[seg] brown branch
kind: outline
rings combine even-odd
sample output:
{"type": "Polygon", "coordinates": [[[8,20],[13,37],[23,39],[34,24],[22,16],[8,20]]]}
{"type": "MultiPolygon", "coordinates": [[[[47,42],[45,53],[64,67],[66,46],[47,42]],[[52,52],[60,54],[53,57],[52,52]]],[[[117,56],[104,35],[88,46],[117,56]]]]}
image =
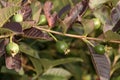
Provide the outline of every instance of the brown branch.
{"type": "MultiPolygon", "coordinates": [[[[84,39],[84,38],[88,40],[100,41],[105,42],[106,40],[105,39],[97,38],[89,37],[77,35],[71,34],[65,34],[67,33],[63,34],[63,33],[51,30],[38,27],[34,27],[36,28],[43,31],[50,32],[51,33],[60,35],[65,36],[76,38],[80,39],[84,39]]],[[[120,45],[120,41],[116,40],[111,40],[108,42],[115,43],[119,43],[120,45]]]]}

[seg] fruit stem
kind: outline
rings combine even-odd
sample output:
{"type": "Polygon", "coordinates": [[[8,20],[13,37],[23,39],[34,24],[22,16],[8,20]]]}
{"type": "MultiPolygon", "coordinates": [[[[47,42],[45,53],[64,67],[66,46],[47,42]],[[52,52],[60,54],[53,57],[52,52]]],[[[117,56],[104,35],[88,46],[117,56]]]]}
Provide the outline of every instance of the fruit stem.
{"type": "Polygon", "coordinates": [[[84,42],[89,44],[93,47],[95,47],[90,41],[84,38],[81,39],[84,41],[84,42]]]}
{"type": "Polygon", "coordinates": [[[58,41],[56,37],[54,35],[49,32],[47,33],[57,42],[58,41]]]}
{"type": "Polygon", "coordinates": [[[10,35],[10,43],[14,42],[12,41],[13,37],[13,36],[14,35],[10,35]]]}

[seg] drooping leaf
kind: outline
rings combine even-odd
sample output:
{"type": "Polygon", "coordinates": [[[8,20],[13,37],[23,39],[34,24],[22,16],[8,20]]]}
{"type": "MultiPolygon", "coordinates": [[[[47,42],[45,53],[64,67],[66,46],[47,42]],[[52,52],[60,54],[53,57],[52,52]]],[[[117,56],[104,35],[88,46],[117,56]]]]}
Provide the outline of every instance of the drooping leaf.
{"type": "Polygon", "coordinates": [[[89,0],[89,5],[91,9],[92,9],[96,8],[105,3],[111,0],[89,0]]]}
{"type": "Polygon", "coordinates": [[[18,72],[21,68],[21,58],[20,54],[16,54],[18,55],[13,56],[15,57],[9,56],[6,55],[5,58],[6,67],[9,69],[13,69],[18,72]]]}
{"type": "Polygon", "coordinates": [[[8,29],[13,32],[17,34],[22,34],[23,33],[22,28],[22,27],[19,23],[15,22],[8,22],[4,24],[3,27],[3,28],[8,29]]]}
{"type": "Polygon", "coordinates": [[[68,70],[69,70],[72,75],[73,77],[74,75],[75,80],[82,80],[82,75],[83,71],[81,70],[80,66],[73,64],[70,63],[62,65],[68,70]]]}
{"type": "Polygon", "coordinates": [[[47,1],[44,3],[43,10],[45,15],[47,19],[49,27],[52,27],[50,28],[54,27],[57,19],[57,13],[56,12],[52,12],[53,3],[51,1],[47,1]]]}
{"type": "Polygon", "coordinates": [[[35,68],[35,70],[37,74],[38,75],[42,73],[43,71],[43,69],[41,63],[36,59],[32,57],[29,57],[29,59],[30,59],[32,63],[35,68]]]}
{"type": "Polygon", "coordinates": [[[111,67],[109,58],[104,54],[102,55],[95,52],[93,47],[88,44],[88,48],[89,48],[91,54],[90,54],[95,68],[98,75],[100,79],[101,80],[109,80],[110,78],[110,71],[111,67]]]}
{"type": "Polygon", "coordinates": [[[21,14],[23,14],[23,20],[25,20],[29,19],[29,16],[30,18],[32,14],[32,10],[29,4],[25,4],[25,6],[23,3],[21,10],[21,14]]]}
{"type": "Polygon", "coordinates": [[[77,4],[72,8],[71,9],[69,13],[69,16],[65,17],[65,19],[63,21],[63,27],[62,25],[63,29],[63,30],[65,33],[70,26],[80,14],[81,17],[82,15],[86,10],[88,6],[88,1],[86,0],[84,0],[82,1],[77,4]]]}
{"type": "Polygon", "coordinates": [[[119,30],[120,28],[119,26],[120,22],[120,1],[119,1],[116,6],[112,9],[110,16],[111,16],[110,19],[107,20],[106,23],[103,28],[104,32],[108,31],[109,30],[113,30],[114,32],[119,30]]]}
{"type": "Polygon", "coordinates": [[[106,32],[105,35],[105,39],[108,40],[120,40],[120,35],[110,30],[106,32]]]}
{"type": "Polygon", "coordinates": [[[0,57],[6,53],[5,48],[9,41],[8,39],[4,39],[6,40],[2,40],[0,43],[0,57]]]}
{"type": "Polygon", "coordinates": [[[42,6],[40,2],[39,1],[35,1],[35,2],[31,4],[32,12],[32,19],[35,20],[36,24],[39,20],[39,18],[42,8],[42,6]]]}
{"type": "Polygon", "coordinates": [[[30,47],[30,46],[26,44],[21,42],[20,44],[19,42],[20,52],[22,52],[28,55],[33,57],[38,58],[38,52],[34,49],[30,47]]]}
{"type": "Polygon", "coordinates": [[[40,30],[34,27],[24,30],[24,35],[22,36],[35,39],[41,39],[52,40],[52,39],[47,33],[40,30]]]}
{"type": "Polygon", "coordinates": [[[17,6],[11,6],[9,7],[8,7],[0,9],[0,13],[1,11],[0,16],[0,27],[2,27],[5,22],[7,22],[8,19],[16,12],[21,8],[17,6]]]}
{"type": "Polygon", "coordinates": [[[117,62],[113,67],[111,71],[111,76],[116,70],[120,69],[120,62],[117,62]]]}

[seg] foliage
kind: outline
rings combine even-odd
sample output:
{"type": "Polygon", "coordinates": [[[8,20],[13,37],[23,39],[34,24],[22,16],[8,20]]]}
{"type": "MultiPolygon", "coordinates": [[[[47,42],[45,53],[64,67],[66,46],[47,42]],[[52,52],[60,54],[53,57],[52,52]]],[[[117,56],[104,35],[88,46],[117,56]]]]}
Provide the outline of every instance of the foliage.
{"type": "MultiPolygon", "coordinates": [[[[120,39],[120,26],[119,28],[120,20],[120,0],[0,0],[0,76],[0,80],[119,80],[120,78],[120,39]],[[15,42],[19,47],[19,51],[14,56],[8,55],[6,49],[6,45],[11,42],[15,42]],[[62,51],[63,54],[59,53],[58,48],[55,44],[59,42],[64,41],[67,48],[62,51]],[[102,51],[102,54],[98,54],[94,47],[99,44],[103,46],[105,51],[102,51]],[[15,22],[12,20],[15,14],[20,14],[22,20],[19,22],[15,22]],[[39,17],[43,15],[45,17],[39,17]],[[96,24],[98,25],[96,29],[96,24]],[[95,21],[96,18],[97,23],[95,21]]],[[[61,50],[65,46],[61,46],[61,50]]]]}

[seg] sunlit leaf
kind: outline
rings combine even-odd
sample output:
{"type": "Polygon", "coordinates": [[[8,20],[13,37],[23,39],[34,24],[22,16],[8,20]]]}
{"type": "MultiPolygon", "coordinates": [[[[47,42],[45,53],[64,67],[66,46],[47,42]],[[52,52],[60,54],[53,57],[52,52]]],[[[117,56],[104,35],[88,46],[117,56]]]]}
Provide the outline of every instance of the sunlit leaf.
{"type": "Polygon", "coordinates": [[[89,4],[90,8],[93,8],[91,9],[96,8],[105,3],[111,0],[89,0],[89,4]]]}
{"type": "Polygon", "coordinates": [[[35,20],[36,24],[39,20],[39,18],[42,8],[42,6],[40,2],[39,1],[35,1],[35,2],[31,4],[32,12],[32,19],[35,20]]]}
{"type": "Polygon", "coordinates": [[[28,29],[32,27],[34,25],[35,21],[25,21],[20,23],[22,27],[23,30],[28,29]]]}
{"type": "Polygon", "coordinates": [[[82,23],[84,27],[83,26],[84,30],[84,34],[87,35],[93,31],[94,29],[94,24],[93,20],[84,20],[84,22],[82,22],[82,23]]]}
{"type": "Polygon", "coordinates": [[[120,35],[110,30],[106,32],[105,35],[106,40],[120,40],[120,35]]]}
{"type": "Polygon", "coordinates": [[[68,71],[62,68],[50,68],[52,69],[48,69],[43,75],[44,77],[44,75],[48,75],[61,76],[69,79],[71,77],[71,73],[68,71]]]}
{"type": "Polygon", "coordinates": [[[2,27],[5,22],[16,12],[21,8],[17,6],[11,6],[9,7],[8,7],[0,9],[0,13],[1,11],[0,16],[0,27],[2,27]]]}

